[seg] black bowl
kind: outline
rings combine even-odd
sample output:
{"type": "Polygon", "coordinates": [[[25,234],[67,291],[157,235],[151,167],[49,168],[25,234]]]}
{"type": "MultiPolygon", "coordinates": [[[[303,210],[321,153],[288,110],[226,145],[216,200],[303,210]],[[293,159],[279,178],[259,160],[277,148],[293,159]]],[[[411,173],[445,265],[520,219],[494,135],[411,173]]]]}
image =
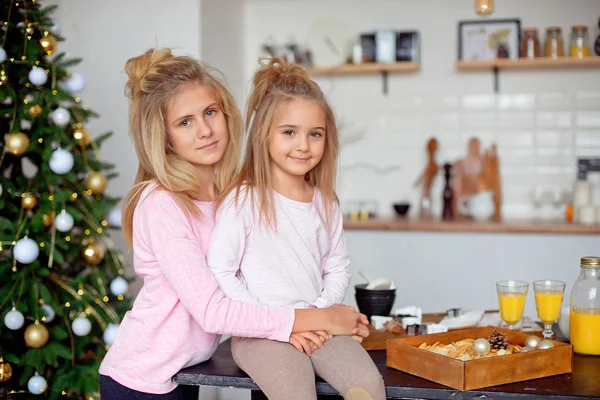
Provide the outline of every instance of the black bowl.
{"type": "Polygon", "coordinates": [[[408,213],[410,206],[410,204],[408,203],[395,203],[394,205],[393,203],[393,207],[398,216],[404,217],[408,213]]]}
{"type": "Polygon", "coordinates": [[[366,315],[369,319],[373,315],[389,316],[395,300],[396,294],[396,289],[386,290],[370,290],[366,289],[367,284],[357,284],[355,287],[355,298],[360,312],[366,315]]]}

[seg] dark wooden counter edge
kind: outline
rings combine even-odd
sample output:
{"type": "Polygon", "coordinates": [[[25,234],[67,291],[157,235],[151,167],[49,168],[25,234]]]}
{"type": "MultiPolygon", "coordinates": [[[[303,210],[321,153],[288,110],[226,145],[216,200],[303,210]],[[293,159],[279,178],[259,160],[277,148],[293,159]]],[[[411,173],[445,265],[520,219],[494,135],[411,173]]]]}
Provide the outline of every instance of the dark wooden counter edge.
{"type": "Polygon", "coordinates": [[[580,235],[600,235],[600,224],[588,225],[569,223],[558,221],[512,220],[501,221],[479,222],[469,220],[453,221],[409,219],[411,218],[389,218],[379,218],[367,220],[358,220],[344,219],[344,227],[345,231],[360,230],[407,231],[440,232],[461,232],[508,233],[580,235]]]}

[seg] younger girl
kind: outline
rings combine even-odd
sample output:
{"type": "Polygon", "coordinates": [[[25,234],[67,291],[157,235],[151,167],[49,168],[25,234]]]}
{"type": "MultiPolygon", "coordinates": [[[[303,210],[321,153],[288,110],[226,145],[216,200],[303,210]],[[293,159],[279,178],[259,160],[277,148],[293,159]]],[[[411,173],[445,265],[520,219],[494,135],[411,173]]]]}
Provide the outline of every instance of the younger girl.
{"type": "MultiPolygon", "coordinates": [[[[350,281],[349,259],[342,227],[342,219],[334,189],[338,139],[334,116],[320,89],[302,67],[273,58],[255,73],[247,111],[248,142],[244,163],[237,180],[227,189],[225,197],[220,200],[215,227],[207,256],[208,264],[226,294],[235,299],[274,306],[292,306],[297,309],[322,308],[343,301],[350,281]]],[[[334,337],[311,354],[310,342],[317,340],[310,332],[292,335],[291,343],[304,353],[290,344],[263,339],[234,338],[232,345],[233,357],[237,364],[252,377],[271,400],[316,399],[315,373],[327,381],[347,399],[385,399],[385,390],[382,378],[370,357],[358,342],[347,336],[334,337]]]]}
{"type": "Polygon", "coordinates": [[[181,399],[182,391],[171,379],[180,369],[207,360],[214,352],[222,334],[264,338],[285,342],[289,342],[291,332],[325,330],[332,334],[353,334],[359,322],[366,322],[366,318],[349,307],[339,305],[325,310],[295,310],[290,306],[278,307],[232,301],[223,294],[205,262],[205,253],[214,222],[213,199],[225,181],[229,181],[237,169],[242,131],[241,116],[230,93],[196,61],[190,58],[172,56],[169,50],[151,50],[126,62],[127,92],[130,99],[130,128],[139,160],[139,166],[135,184],[126,199],[123,229],[127,241],[134,251],[134,270],[145,282],[131,309],[124,318],[115,339],[100,367],[101,396],[103,400],[124,399],[181,399]]]}

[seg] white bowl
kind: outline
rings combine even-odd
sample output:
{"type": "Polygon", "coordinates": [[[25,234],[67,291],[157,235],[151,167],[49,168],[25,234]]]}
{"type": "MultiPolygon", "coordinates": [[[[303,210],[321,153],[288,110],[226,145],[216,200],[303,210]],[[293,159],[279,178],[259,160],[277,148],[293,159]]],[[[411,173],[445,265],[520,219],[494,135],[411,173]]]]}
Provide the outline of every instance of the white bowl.
{"type": "Polygon", "coordinates": [[[560,330],[565,337],[570,340],[569,328],[570,312],[570,307],[562,307],[560,316],[559,317],[558,322],[558,326],[560,330]]]}

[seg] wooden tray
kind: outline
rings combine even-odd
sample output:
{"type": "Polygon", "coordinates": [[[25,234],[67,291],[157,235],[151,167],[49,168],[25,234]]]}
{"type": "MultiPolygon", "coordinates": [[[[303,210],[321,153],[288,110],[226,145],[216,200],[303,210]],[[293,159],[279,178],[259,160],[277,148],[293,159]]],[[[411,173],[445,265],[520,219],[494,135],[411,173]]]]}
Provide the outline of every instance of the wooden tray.
{"type": "Polygon", "coordinates": [[[562,374],[572,372],[573,364],[573,350],[572,345],[560,342],[553,341],[555,347],[545,350],[535,350],[530,352],[465,361],[459,360],[418,348],[423,342],[431,345],[438,341],[445,344],[469,338],[487,338],[494,329],[499,332],[506,333],[511,344],[523,345],[529,334],[491,327],[470,328],[429,335],[415,336],[387,341],[387,366],[441,384],[463,391],[562,374]]]}

